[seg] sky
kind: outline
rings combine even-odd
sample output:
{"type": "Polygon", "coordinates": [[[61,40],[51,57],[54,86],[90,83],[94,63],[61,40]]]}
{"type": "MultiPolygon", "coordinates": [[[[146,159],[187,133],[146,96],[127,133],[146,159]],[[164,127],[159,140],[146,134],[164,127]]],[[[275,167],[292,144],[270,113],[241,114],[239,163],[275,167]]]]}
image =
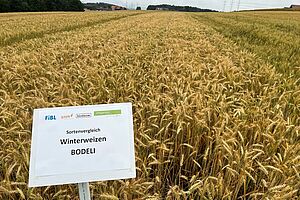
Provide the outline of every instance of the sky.
{"type": "Polygon", "coordinates": [[[84,3],[102,2],[115,4],[118,5],[130,8],[135,8],[140,5],[144,9],[146,9],[148,5],[153,4],[167,4],[176,5],[193,6],[201,8],[205,8],[217,10],[221,11],[225,11],[242,10],[252,9],[267,8],[277,8],[288,7],[292,4],[300,4],[300,0],[244,0],[80,0],[84,3]]]}

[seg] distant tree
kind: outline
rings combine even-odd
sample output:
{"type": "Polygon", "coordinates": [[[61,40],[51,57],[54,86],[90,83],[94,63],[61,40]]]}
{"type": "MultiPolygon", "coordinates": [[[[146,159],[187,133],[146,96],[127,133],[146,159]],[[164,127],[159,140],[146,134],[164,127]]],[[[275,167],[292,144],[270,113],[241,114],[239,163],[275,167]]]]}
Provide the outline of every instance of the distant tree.
{"type": "Polygon", "coordinates": [[[0,0],[0,12],[12,12],[41,11],[83,11],[84,9],[83,5],[80,0],[0,0]]]}
{"type": "Polygon", "coordinates": [[[136,10],[142,10],[141,7],[137,7],[136,10]]]}
{"type": "Polygon", "coordinates": [[[30,4],[29,6],[28,2],[23,0],[22,2],[21,0],[20,6],[22,10],[22,11],[27,12],[25,11],[30,11],[30,4]]]}
{"type": "Polygon", "coordinates": [[[69,10],[70,11],[82,11],[84,10],[84,6],[80,0],[68,0],[69,10]]]}
{"type": "Polygon", "coordinates": [[[45,5],[46,11],[56,11],[56,3],[54,1],[50,0],[45,0],[45,5]]]}
{"type": "Polygon", "coordinates": [[[19,11],[23,11],[22,6],[22,0],[11,0],[9,1],[10,7],[10,11],[15,12],[19,11]]]}
{"type": "Polygon", "coordinates": [[[153,5],[149,5],[147,8],[147,10],[156,10],[157,6],[153,5]]]}
{"type": "Polygon", "coordinates": [[[10,0],[0,0],[0,12],[7,12],[11,10],[10,5],[10,0]]]}

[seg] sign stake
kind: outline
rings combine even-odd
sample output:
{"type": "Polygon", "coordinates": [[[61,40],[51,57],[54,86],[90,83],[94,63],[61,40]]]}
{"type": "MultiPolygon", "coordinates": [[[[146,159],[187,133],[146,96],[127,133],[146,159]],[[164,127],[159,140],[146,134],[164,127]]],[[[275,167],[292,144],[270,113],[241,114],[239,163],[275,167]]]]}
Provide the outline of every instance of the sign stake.
{"type": "Polygon", "coordinates": [[[78,183],[79,191],[80,200],[91,200],[89,187],[89,183],[87,182],[85,183],[78,183]]]}

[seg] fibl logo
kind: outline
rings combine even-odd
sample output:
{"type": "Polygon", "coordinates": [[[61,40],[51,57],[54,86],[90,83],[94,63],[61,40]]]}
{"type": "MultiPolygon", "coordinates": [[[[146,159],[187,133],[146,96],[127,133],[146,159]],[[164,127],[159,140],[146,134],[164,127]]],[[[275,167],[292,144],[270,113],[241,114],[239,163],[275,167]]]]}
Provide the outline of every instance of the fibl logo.
{"type": "Polygon", "coordinates": [[[56,120],[56,116],[54,115],[49,115],[45,116],[45,118],[46,121],[51,121],[56,120]]]}

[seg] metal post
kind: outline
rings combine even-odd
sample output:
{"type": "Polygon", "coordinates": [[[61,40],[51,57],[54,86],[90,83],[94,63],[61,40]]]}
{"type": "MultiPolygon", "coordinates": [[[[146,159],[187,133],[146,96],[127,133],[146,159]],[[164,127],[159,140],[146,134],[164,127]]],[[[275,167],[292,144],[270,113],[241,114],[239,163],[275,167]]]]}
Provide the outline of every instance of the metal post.
{"type": "Polygon", "coordinates": [[[223,12],[225,12],[226,4],[226,0],[224,0],[223,12]]]}
{"type": "Polygon", "coordinates": [[[240,9],[240,6],[241,0],[238,1],[238,6],[237,11],[241,10],[240,9]]]}
{"type": "Polygon", "coordinates": [[[232,0],[231,3],[230,12],[232,12],[234,0],[232,0]]]}
{"type": "Polygon", "coordinates": [[[89,187],[89,183],[78,183],[79,191],[80,200],[91,200],[89,187]]]}

